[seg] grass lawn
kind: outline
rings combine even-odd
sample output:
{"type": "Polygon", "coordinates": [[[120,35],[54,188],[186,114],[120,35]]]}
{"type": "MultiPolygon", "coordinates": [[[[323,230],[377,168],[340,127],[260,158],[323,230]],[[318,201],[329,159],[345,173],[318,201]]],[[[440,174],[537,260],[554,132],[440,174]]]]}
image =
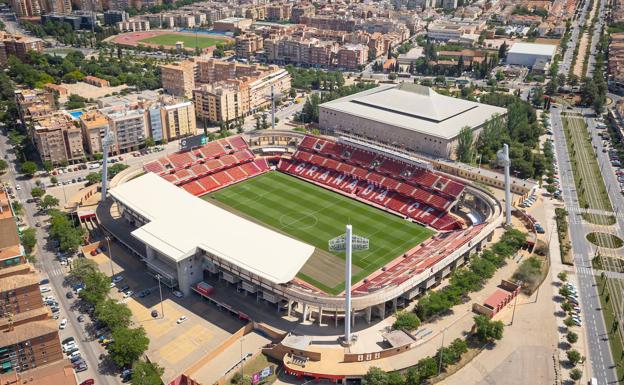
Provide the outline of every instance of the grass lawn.
{"type": "MultiPolygon", "coordinates": [[[[600,277],[596,277],[596,281],[598,282],[598,290],[600,290],[599,294],[604,319],[609,340],[613,360],[618,379],[624,378],[624,367],[621,363],[624,356],[624,346],[620,334],[616,331],[612,333],[612,328],[615,317],[613,305],[614,301],[612,297],[607,303],[607,295],[609,295],[609,290],[603,290],[603,286],[607,283],[600,277]]],[[[605,280],[613,280],[608,278],[605,280]]]]}
{"type": "MultiPolygon", "coordinates": [[[[596,157],[597,156],[592,146],[586,124],[582,116],[566,114],[562,116],[564,131],[573,171],[579,204],[580,208],[603,210],[611,213],[613,210],[596,157]]],[[[615,216],[583,213],[582,215],[584,219],[592,223],[604,225],[610,225],[615,223],[615,216]]]]}
{"type": "Polygon", "coordinates": [[[233,211],[256,220],[272,228],[316,247],[319,252],[312,256],[298,276],[304,280],[331,294],[340,293],[344,288],[344,253],[331,254],[328,250],[328,240],[345,233],[345,224],[351,223],[356,234],[370,239],[370,250],[353,253],[354,274],[353,283],[361,280],[388,262],[432,236],[433,231],[424,227],[365,204],[288,175],[277,172],[271,172],[202,197],[208,200],[213,198],[229,207],[233,211]]]}
{"type": "MultiPolygon", "coordinates": [[[[250,361],[244,364],[243,369],[243,375],[251,377],[253,374],[261,371],[268,366],[274,366],[273,374],[259,382],[258,385],[267,385],[271,384],[275,382],[277,378],[276,372],[279,365],[275,362],[273,360],[269,360],[265,355],[260,353],[250,361]]],[[[230,380],[227,384],[234,385],[230,378],[230,380]]]]}
{"type": "Polygon", "coordinates": [[[220,43],[226,43],[227,40],[219,38],[198,35],[196,40],[195,36],[174,34],[164,34],[140,40],[140,42],[174,47],[177,41],[182,41],[185,48],[195,48],[197,41],[197,46],[201,49],[216,45],[220,43]]]}

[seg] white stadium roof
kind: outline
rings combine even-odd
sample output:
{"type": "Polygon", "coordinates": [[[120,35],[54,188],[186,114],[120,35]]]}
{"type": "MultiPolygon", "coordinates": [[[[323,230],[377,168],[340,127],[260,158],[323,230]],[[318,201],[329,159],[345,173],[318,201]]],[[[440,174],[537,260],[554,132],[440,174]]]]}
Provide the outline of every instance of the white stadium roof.
{"type": "Polygon", "coordinates": [[[515,42],[508,51],[508,55],[510,53],[530,55],[549,56],[554,56],[556,51],[557,47],[556,45],[547,44],[529,43],[515,42]]]}
{"type": "Polygon", "coordinates": [[[398,85],[385,85],[322,104],[322,108],[340,112],[429,135],[447,139],[453,139],[458,135],[462,127],[467,126],[475,128],[481,125],[493,115],[497,113],[503,115],[507,112],[505,108],[498,107],[446,96],[438,94],[431,88],[408,83],[402,83],[398,85]]]}
{"type": "Polygon", "coordinates": [[[314,247],[240,217],[201,199],[170,183],[153,173],[149,173],[113,188],[110,192],[115,200],[151,221],[132,232],[133,236],[174,261],[178,262],[193,254],[199,249],[261,277],[277,284],[286,283],[292,280],[314,252],[314,247]]]}

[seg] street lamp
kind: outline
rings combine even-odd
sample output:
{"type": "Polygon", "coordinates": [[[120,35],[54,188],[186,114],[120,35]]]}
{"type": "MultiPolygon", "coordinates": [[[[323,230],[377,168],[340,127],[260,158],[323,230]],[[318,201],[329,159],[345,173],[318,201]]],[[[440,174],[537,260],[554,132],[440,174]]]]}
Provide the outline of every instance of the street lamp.
{"type": "Polygon", "coordinates": [[[112,250],[110,244],[110,238],[111,237],[107,236],[105,238],[107,242],[108,251],[109,255],[110,266],[111,270],[111,277],[114,277],[114,270],[112,258],[112,250]]]}
{"type": "Polygon", "coordinates": [[[156,274],[156,277],[158,281],[159,288],[160,302],[161,306],[161,310],[162,318],[164,318],[164,307],[162,295],[161,280],[161,276],[160,274],[156,274]]]}

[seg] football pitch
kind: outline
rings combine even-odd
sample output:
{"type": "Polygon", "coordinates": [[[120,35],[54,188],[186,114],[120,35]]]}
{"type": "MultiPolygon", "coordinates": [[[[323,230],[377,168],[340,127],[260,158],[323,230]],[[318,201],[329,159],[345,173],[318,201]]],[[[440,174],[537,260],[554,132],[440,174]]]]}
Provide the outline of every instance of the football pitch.
{"type": "Polygon", "coordinates": [[[330,294],[337,294],[344,290],[344,253],[329,253],[328,246],[329,240],[344,233],[346,224],[352,223],[354,234],[370,239],[370,250],[353,253],[353,283],[358,282],[390,261],[432,236],[434,232],[424,227],[360,202],[291,176],[277,172],[271,172],[201,197],[207,200],[215,200],[221,205],[240,215],[314,246],[317,250],[300,271],[298,277],[330,294]]]}
{"type": "Polygon", "coordinates": [[[198,47],[201,49],[216,45],[220,43],[227,43],[227,40],[220,38],[210,37],[198,35],[197,38],[195,36],[178,34],[162,34],[159,35],[140,40],[140,42],[153,44],[166,46],[175,47],[176,42],[180,41],[184,43],[184,48],[193,48],[198,47]]]}

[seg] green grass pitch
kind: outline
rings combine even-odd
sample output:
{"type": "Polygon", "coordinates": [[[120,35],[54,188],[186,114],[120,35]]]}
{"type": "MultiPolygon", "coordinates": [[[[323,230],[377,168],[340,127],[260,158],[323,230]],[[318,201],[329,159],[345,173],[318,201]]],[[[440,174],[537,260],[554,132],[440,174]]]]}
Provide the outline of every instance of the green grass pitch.
{"type": "Polygon", "coordinates": [[[352,223],[355,234],[369,238],[370,242],[370,250],[354,253],[354,283],[364,278],[385,264],[432,236],[435,232],[424,227],[342,195],[282,173],[271,172],[204,196],[204,199],[214,199],[230,207],[235,211],[252,218],[268,226],[325,251],[325,257],[312,257],[304,267],[307,273],[298,273],[300,278],[331,294],[337,294],[344,290],[344,271],[343,267],[344,253],[328,254],[328,240],[344,233],[345,224],[352,223]],[[328,257],[336,260],[332,267],[328,266],[328,257]]]}
{"type": "MultiPolygon", "coordinates": [[[[140,42],[174,47],[177,41],[182,41],[185,48],[196,48],[196,37],[189,35],[167,34],[160,35],[140,40],[140,42]]],[[[220,43],[224,43],[228,42],[224,39],[217,38],[198,35],[197,40],[197,46],[201,49],[216,45],[220,43]]]]}

